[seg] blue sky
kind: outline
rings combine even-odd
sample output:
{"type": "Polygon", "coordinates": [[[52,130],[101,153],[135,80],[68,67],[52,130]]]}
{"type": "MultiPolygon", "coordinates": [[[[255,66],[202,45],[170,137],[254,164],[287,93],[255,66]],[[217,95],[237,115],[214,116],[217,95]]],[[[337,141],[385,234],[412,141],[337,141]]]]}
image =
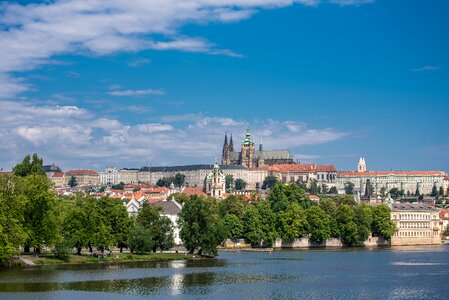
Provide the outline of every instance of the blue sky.
{"type": "Polygon", "coordinates": [[[353,170],[360,156],[365,155],[369,170],[449,170],[448,114],[449,110],[449,1],[387,1],[337,0],[333,1],[237,0],[147,1],[67,1],[31,1],[5,2],[0,6],[0,99],[0,139],[0,168],[9,169],[27,153],[38,152],[48,163],[55,162],[65,169],[74,168],[137,167],[145,165],[208,163],[220,155],[224,132],[232,132],[236,140],[241,140],[248,125],[257,143],[262,138],[266,149],[288,149],[299,161],[333,164],[340,170],[353,170]]]}

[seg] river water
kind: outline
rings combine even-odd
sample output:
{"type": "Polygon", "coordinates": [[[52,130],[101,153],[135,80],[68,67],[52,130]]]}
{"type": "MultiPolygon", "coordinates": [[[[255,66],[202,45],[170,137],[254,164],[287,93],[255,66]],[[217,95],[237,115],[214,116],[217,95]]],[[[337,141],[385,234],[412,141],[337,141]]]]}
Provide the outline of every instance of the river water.
{"type": "Polygon", "coordinates": [[[271,254],[266,252],[220,252],[218,259],[204,260],[176,261],[160,263],[151,262],[114,265],[48,266],[0,270],[0,299],[109,299],[170,299],[174,298],[193,299],[354,299],[449,299],[449,245],[437,247],[406,247],[387,249],[294,250],[275,251],[271,254]]]}

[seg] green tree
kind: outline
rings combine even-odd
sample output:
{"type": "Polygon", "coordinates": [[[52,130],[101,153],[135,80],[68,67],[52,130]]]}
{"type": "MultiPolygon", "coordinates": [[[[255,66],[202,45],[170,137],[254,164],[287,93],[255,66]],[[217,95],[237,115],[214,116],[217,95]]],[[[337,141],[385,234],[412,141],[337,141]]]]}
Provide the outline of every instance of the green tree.
{"type": "Polygon", "coordinates": [[[181,212],[179,215],[179,224],[181,229],[180,236],[185,246],[190,253],[194,253],[197,249],[200,256],[204,253],[215,256],[217,255],[216,247],[224,241],[225,237],[225,230],[219,221],[219,216],[217,212],[217,205],[210,199],[206,199],[202,197],[195,196],[191,196],[189,200],[185,202],[181,212]]]}
{"type": "Polygon", "coordinates": [[[277,231],[283,241],[288,243],[292,242],[295,238],[303,236],[308,233],[308,226],[307,221],[304,214],[304,211],[299,204],[294,203],[287,210],[281,211],[277,214],[277,231]]]}
{"type": "Polygon", "coordinates": [[[357,229],[360,243],[362,243],[366,240],[367,240],[371,231],[372,224],[373,220],[373,215],[371,207],[365,204],[360,205],[354,208],[355,212],[355,221],[357,225],[357,229]]]}
{"type": "Polygon", "coordinates": [[[174,193],[170,195],[170,198],[172,198],[178,202],[178,203],[183,204],[185,202],[189,199],[189,196],[183,193],[174,193]]]}
{"type": "Polygon", "coordinates": [[[439,196],[444,196],[444,190],[443,186],[440,186],[439,191],[439,196]]]}
{"type": "Polygon", "coordinates": [[[120,184],[113,185],[112,184],[111,189],[116,190],[124,190],[125,183],[123,182],[118,183],[120,184]]]}
{"type": "Polygon", "coordinates": [[[330,238],[331,234],[329,216],[318,206],[313,206],[309,208],[305,211],[306,218],[309,228],[310,238],[314,243],[319,244],[323,243],[326,240],[330,238]]]}
{"type": "Polygon", "coordinates": [[[343,244],[347,246],[360,246],[361,242],[359,236],[357,225],[354,220],[355,220],[355,215],[354,211],[352,207],[346,204],[343,204],[338,207],[337,212],[337,222],[339,227],[340,237],[343,244]]]}
{"type": "Polygon", "coordinates": [[[321,190],[323,194],[327,194],[329,192],[329,188],[328,188],[327,184],[322,184],[321,189],[321,190]]]}
{"type": "Polygon", "coordinates": [[[178,187],[182,187],[184,185],[185,179],[185,175],[183,174],[177,173],[174,178],[175,184],[178,187]]]}
{"type": "Polygon", "coordinates": [[[77,186],[77,182],[75,177],[73,176],[72,175],[68,182],[68,185],[73,188],[73,187],[77,186]]]}
{"type": "Polygon", "coordinates": [[[267,188],[271,189],[275,186],[278,181],[277,177],[273,176],[267,176],[264,180],[262,185],[262,189],[267,189],[267,188]]]}
{"type": "Polygon", "coordinates": [[[354,184],[351,182],[347,182],[345,185],[345,193],[348,195],[353,195],[354,191],[354,184]]]}
{"type": "Polygon", "coordinates": [[[330,188],[329,193],[330,194],[338,194],[338,191],[336,187],[334,186],[330,188]]]}
{"type": "Polygon", "coordinates": [[[273,188],[271,189],[267,199],[269,202],[274,213],[275,212],[276,213],[287,209],[289,205],[289,200],[287,196],[286,196],[284,184],[281,182],[277,182],[273,188]]]}
{"type": "Polygon", "coordinates": [[[233,188],[234,184],[234,182],[233,175],[226,175],[225,178],[225,189],[227,190],[231,190],[233,188]]]}
{"type": "Polygon", "coordinates": [[[383,186],[383,187],[380,188],[380,193],[382,197],[385,197],[386,195],[387,188],[383,186]]]}
{"type": "Polygon", "coordinates": [[[309,193],[315,195],[316,195],[320,193],[319,185],[318,187],[318,181],[315,179],[313,179],[310,184],[310,186],[309,193]]]}
{"type": "Polygon", "coordinates": [[[127,236],[127,243],[132,253],[143,253],[148,252],[152,250],[154,246],[154,241],[152,238],[150,230],[139,224],[134,224],[130,229],[127,236]]]}
{"type": "Polygon", "coordinates": [[[312,203],[308,196],[306,195],[305,191],[296,184],[291,184],[287,186],[283,185],[282,184],[284,192],[284,193],[290,205],[291,203],[295,203],[299,204],[303,209],[306,209],[312,205],[312,203]]]}
{"type": "Polygon", "coordinates": [[[27,199],[22,195],[23,183],[23,178],[16,177],[11,175],[4,174],[0,174],[0,266],[7,264],[7,263],[11,257],[19,253],[19,247],[23,245],[27,237],[26,230],[25,232],[23,225],[24,221],[24,209],[27,199]]]}
{"type": "Polygon", "coordinates": [[[419,197],[421,194],[419,190],[419,189],[418,185],[416,188],[415,195],[417,197],[419,197]]]}
{"type": "Polygon", "coordinates": [[[250,242],[253,247],[260,247],[262,244],[265,236],[262,227],[262,223],[261,216],[257,208],[253,205],[249,205],[245,207],[242,216],[242,220],[244,236],[248,242],[250,242]]]}
{"type": "Polygon", "coordinates": [[[239,191],[244,190],[246,187],[247,183],[242,179],[239,178],[235,180],[235,189],[239,191]]]}
{"type": "Polygon", "coordinates": [[[276,215],[272,210],[269,201],[260,201],[254,204],[256,208],[260,217],[260,228],[262,232],[261,245],[267,247],[271,247],[274,243],[276,239],[277,235],[276,228],[276,215]]]}
{"type": "Polygon", "coordinates": [[[32,160],[30,156],[30,155],[25,156],[25,157],[22,162],[22,163],[17,164],[13,169],[13,174],[20,177],[23,177],[31,175],[45,175],[45,172],[43,168],[43,161],[36,153],[32,155],[32,160]]]}
{"type": "Polygon", "coordinates": [[[153,240],[153,252],[157,252],[157,249],[166,250],[174,246],[173,230],[171,221],[166,216],[160,216],[161,208],[153,205],[154,204],[144,204],[144,205],[138,216],[137,215],[136,223],[141,225],[147,229],[148,229],[153,240]]]}
{"type": "Polygon", "coordinates": [[[430,196],[435,197],[438,195],[438,191],[436,185],[437,184],[434,184],[431,192],[430,196]]]}
{"type": "Polygon", "coordinates": [[[404,191],[402,190],[397,189],[399,188],[391,188],[389,192],[391,197],[394,199],[396,199],[400,197],[404,196],[404,191]]]}
{"type": "Polygon", "coordinates": [[[222,222],[222,226],[225,228],[226,232],[226,237],[232,239],[242,238],[243,236],[243,226],[241,221],[236,215],[232,214],[228,214],[219,222],[222,222]]]}
{"type": "Polygon", "coordinates": [[[354,199],[354,196],[352,195],[338,195],[334,197],[334,200],[337,205],[347,204],[346,205],[354,206],[357,204],[354,199]]]}
{"type": "Polygon", "coordinates": [[[391,220],[391,212],[389,207],[385,205],[380,205],[373,208],[373,214],[372,231],[374,235],[380,236],[388,240],[389,240],[394,233],[395,230],[393,222],[391,220]]]}
{"type": "Polygon", "coordinates": [[[234,195],[230,195],[223,200],[219,202],[219,214],[221,218],[223,218],[228,214],[233,214],[237,216],[239,218],[241,217],[245,206],[244,202],[242,201],[240,197],[234,195]]]}
{"type": "Polygon", "coordinates": [[[57,233],[58,220],[56,215],[57,209],[56,195],[54,193],[52,189],[52,185],[45,175],[29,175],[24,178],[24,195],[27,199],[26,204],[24,209],[25,229],[28,235],[26,246],[30,246],[35,248],[36,255],[38,255],[44,245],[51,246],[55,240],[57,233]]]}
{"type": "Polygon", "coordinates": [[[328,217],[330,221],[330,231],[331,237],[339,237],[340,234],[338,225],[336,217],[337,215],[337,206],[335,202],[334,202],[332,198],[323,198],[321,199],[320,200],[319,207],[325,212],[328,217]]]}

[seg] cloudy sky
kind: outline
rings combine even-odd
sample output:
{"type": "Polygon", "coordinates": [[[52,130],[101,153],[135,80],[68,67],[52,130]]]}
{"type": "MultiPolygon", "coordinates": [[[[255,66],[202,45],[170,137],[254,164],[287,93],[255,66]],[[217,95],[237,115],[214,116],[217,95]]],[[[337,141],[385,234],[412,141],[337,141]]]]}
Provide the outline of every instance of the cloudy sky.
{"type": "Polygon", "coordinates": [[[26,154],[37,152],[48,163],[54,162],[64,168],[90,168],[101,170],[110,165],[121,167],[138,167],[146,165],[209,163],[220,156],[224,133],[232,133],[237,144],[242,139],[246,128],[250,128],[256,142],[263,141],[265,149],[289,149],[298,161],[334,164],[341,170],[353,170],[360,155],[365,156],[370,170],[449,170],[449,1],[376,0],[60,0],[56,1],[0,1],[0,168],[8,170],[26,154]]]}

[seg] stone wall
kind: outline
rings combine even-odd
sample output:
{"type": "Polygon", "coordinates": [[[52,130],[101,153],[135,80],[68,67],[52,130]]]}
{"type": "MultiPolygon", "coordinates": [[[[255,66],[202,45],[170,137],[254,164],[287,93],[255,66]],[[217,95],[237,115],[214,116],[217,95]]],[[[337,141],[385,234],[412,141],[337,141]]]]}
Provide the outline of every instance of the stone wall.
{"type": "MultiPolygon", "coordinates": [[[[273,246],[275,248],[303,248],[326,247],[343,247],[342,242],[337,238],[332,238],[327,240],[323,243],[319,244],[314,243],[308,238],[297,238],[291,243],[283,243],[281,238],[277,238],[273,246]]],[[[370,247],[375,246],[389,246],[389,241],[382,238],[375,237],[371,237],[366,241],[364,242],[364,246],[370,247]]]]}

